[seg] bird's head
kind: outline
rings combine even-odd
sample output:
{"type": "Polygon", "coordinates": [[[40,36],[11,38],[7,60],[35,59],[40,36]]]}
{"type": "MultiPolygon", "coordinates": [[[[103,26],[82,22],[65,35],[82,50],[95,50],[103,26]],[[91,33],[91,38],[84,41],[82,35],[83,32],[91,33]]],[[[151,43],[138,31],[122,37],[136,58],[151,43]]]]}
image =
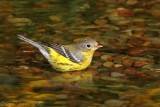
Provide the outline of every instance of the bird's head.
{"type": "Polygon", "coordinates": [[[80,41],[75,45],[77,45],[77,49],[78,48],[84,52],[90,51],[94,51],[101,47],[103,47],[103,46],[98,44],[95,40],[90,39],[86,39],[81,41],[80,41]]]}

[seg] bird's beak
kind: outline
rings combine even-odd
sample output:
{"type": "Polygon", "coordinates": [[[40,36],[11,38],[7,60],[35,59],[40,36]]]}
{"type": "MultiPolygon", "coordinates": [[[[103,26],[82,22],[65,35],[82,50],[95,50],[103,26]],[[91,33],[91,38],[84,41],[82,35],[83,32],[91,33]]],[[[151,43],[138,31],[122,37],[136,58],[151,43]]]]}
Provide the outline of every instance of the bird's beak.
{"type": "Polygon", "coordinates": [[[104,46],[101,45],[97,45],[96,48],[100,48],[104,46]]]}

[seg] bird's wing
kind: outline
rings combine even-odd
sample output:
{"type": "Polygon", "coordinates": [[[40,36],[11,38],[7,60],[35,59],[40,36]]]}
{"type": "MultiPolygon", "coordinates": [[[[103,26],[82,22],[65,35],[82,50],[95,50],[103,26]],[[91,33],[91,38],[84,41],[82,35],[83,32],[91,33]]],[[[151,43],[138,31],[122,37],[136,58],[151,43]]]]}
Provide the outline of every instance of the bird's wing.
{"type": "Polygon", "coordinates": [[[78,58],[75,54],[67,49],[63,46],[58,44],[50,44],[51,49],[52,48],[61,55],[67,58],[71,61],[77,63],[83,62],[82,61],[82,60],[78,58]]]}

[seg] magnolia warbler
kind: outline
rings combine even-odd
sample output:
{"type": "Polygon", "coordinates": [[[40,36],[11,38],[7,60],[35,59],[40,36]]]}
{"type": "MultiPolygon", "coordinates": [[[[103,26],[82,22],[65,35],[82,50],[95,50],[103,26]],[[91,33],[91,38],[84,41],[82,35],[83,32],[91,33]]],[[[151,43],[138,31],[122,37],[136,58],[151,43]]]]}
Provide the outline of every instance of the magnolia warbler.
{"type": "Polygon", "coordinates": [[[53,44],[48,45],[44,45],[33,41],[21,35],[18,35],[18,38],[24,41],[29,43],[34,46],[38,48],[39,50],[52,66],[56,71],[66,72],[71,71],[82,70],[88,67],[90,64],[91,63],[94,51],[103,46],[101,45],[100,45],[94,40],[90,39],[86,39],[74,44],[68,45],[61,45],[53,43],[53,44]]]}

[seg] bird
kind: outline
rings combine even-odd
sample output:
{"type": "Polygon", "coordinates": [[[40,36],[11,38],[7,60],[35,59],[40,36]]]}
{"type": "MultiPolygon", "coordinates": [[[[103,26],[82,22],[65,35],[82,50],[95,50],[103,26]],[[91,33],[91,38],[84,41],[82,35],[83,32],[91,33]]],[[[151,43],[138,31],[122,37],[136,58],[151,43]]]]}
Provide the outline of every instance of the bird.
{"type": "Polygon", "coordinates": [[[98,49],[104,46],[101,45],[99,44],[94,40],[92,39],[87,39],[81,40],[78,42],[74,44],[64,45],[54,43],[50,44],[41,44],[25,37],[26,36],[21,35],[17,35],[19,39],[28,43],[39,49],[39,50],[41,53],[48,61],[51,65],[54,70],[62,72],[79,71],[86,69],[91,63],[94,52],[98,49]]]}

